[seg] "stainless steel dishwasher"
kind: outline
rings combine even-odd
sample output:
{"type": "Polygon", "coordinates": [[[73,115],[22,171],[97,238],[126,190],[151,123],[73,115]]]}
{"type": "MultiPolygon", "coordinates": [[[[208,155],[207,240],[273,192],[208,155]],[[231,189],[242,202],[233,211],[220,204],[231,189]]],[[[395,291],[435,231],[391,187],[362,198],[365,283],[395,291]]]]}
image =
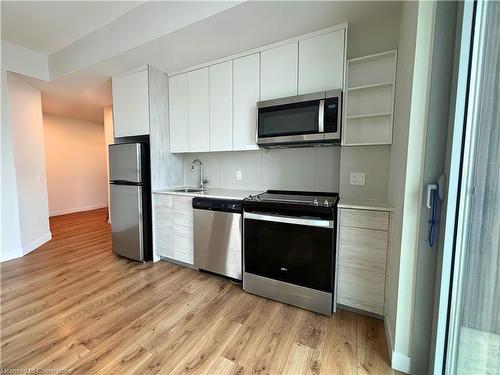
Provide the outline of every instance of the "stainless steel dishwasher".
{"type": "Polygon", "coordinates": [[[215,273],[239,280],[242,280],[242,214],[241,201],[235,200],[219,199],[203,197],[195,197],[192,204],[194,211],[194,264],[197,268],[215,273]]]}

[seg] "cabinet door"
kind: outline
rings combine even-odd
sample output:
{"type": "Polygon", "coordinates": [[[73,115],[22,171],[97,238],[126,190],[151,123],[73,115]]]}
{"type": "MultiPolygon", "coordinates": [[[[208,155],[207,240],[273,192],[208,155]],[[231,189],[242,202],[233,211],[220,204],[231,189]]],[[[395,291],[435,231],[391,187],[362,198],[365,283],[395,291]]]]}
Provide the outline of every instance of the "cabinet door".
{"type": "Polygon", "coordinates": [[[153,194],[153,236],[154,252],[158,255],[174,259],[175,254],[174,251],[173,226],[173,196],[162,194],[153,194]]]}
{"type": "Polygon", "coordinates": [[[344,30],[337,31],[304,40],[299,42],[299,72],[298,93],[303,94],[342,88],[343,83],[345,59],[344,52],[344,30]]]}
{"type": "Polygon", "coordinates": [[[141,135],[149,134],[149,105],[148,82],[148,70],[146,69],[114,77],[112,79],[113,110],[114,120],[114,131],[115,137],[119,137],[141,135]]]}
{"type": "Polygon", "coordinates": [[[169,104],[170,136],[170,144],[171,152],[186,152],[189,150],[188,137],[188,95],[187,74],[181,74],[169,78],[169,104]]]}
{"type": "Polygon", "coordinates": [[[297,95],[297,80],[298,58],[298,43],[293,43],[264,51],[261,54],[261,100],[265,100],[277,98],[297,95]]]}
{"type": "Polygon", "coordinates": [[[233,94],[233,150],[240,150],[257,149],[256,140],[256,128],[257,120],[256,115],[257,109],[256,104],[259,100],[259,54],[255,54],[236,59],[233,62],[234,93],[233,94]]]}
{"type": "Polygon", "coordinates": [[[233,91],[232,70],[232,61],[228,61],[223,63],[217,64],[209,67],[210,87],[210,151],[227,151],[232,149],[232,133],[233,129],[232,108],[233,91]]]}
{"type": "Polygon", "coordinates": [[[178,196],[174,196],[173,207],[174,217],[173,222],[174,250],[174,259],[184,263],[190,264],[194,264],[193,230],[193,218],[192,197],[178,196]]]}
{"type": "Polygon", "coordinates": [[[338,303],[347,306],[381,315],[384,314],[385,273],[374,271],[361,270],[343,266],[339,266],[338,271],[338,303]]]}
{"type": "Polygon", "coordinates": [[[208,67],[188,72],[188,119],[189,129],[188,133],[189,143],[189,151],[196,152],[200,152],[209,151],[209,72],[208,67]]]}

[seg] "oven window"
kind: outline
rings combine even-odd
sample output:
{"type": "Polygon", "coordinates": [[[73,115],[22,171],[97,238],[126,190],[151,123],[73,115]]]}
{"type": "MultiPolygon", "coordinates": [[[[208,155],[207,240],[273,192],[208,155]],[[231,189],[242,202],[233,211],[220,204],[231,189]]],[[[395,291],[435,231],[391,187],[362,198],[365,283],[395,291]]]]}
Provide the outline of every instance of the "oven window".
{"type": "Polygon", "coordinates": [[[314,133],[318,132],[318,122],[319,100],[284,105],[259,109],[258,120],[258,137],[270,137],[314,133]]]}
{"type": "Polygon", "coordinates": [[[245,219],[245,235],[244,239],[245,253],[245,272],[327,292],[333,292],[333,233],[332,229],[280,223],[249,219],[245,219]]]}

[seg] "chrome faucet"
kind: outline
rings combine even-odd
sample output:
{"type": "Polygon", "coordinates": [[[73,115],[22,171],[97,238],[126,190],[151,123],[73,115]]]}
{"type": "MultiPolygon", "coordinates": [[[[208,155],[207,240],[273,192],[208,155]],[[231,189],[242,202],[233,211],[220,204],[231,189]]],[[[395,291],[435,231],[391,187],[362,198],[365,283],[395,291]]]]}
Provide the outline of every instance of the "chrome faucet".
{"type": "Polygon", "coordinates": [[[196,159],[192,161],[191,171],[194,171],[194,167],[196,163],[199,164],[200,168],[200,181],[201,189],[204,189],[204,184],[208,182],[208,180],[204,178],[203,173],[203,164],[200,159],[196,159]]]}

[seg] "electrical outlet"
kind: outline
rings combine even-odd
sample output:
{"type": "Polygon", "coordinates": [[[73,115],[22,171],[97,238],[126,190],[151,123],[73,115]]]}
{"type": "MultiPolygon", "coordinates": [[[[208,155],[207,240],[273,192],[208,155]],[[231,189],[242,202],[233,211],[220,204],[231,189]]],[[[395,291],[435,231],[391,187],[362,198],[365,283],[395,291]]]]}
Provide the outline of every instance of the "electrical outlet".
{"type": "Polygon", "coordinates": [[[365,173],[361,172],[351,172],[350,175],[350,184],[353,185],[359,185],[364,186],[365,184],[365,173]]]}
{"type": "Polygon", "coordinates": [[[237,170],[236,173],[235,177],[237,181],[241,181],[242,179],[242,172],[241,170],[237,170]]]}

